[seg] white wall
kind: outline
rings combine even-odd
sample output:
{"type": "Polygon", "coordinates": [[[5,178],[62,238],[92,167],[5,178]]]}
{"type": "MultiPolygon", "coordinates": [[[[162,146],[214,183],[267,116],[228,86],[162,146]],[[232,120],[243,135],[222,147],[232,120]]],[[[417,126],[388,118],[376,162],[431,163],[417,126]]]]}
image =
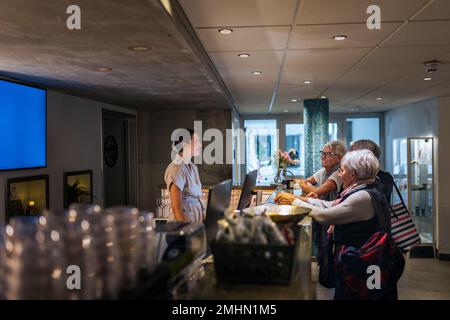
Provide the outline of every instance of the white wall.
{"type": "Polygon", "coordinates": [[[450,254],[450,170],[450,97],[445,97],[443,98],[439,98],[438,127],[438,143],[436,143],[438,156],[437,170],[438,174],[435,175],[438,185],[436,196],[438,204],[437,211],[437,220],[438,248],[440,254],[450,254]]]}
{"type": "Polygon", "coordinates": [[[393,156],[392,152],[393,148],[393,139],[412,137],[436,137],[438,132],[438,99],[431,99],[391,110],[385,113],[384,121],[385,123],[385,153],[385,166],[387,171],[392,172],[393,160],[393,156]]]}
{"type": "Polygon", "coordinates": [[[101,205],[103,201],[102,188],[102,108],[120,110],[121,108],[90,100],[51,91],[47,91],[47,168],[39,169],[0,172],[0,223],[4,223],[5,213],[6,181],[10,178],[49,174],[49,203],[51,209],[63,209],[63,171],[93,170],[93,193],[96,198],[95,202],[101,205]]]}
{"type": "Polygon", "coordinates": [[[434,180],[434,185],[435,191],[434,195],[435,221],[435,232],[436,246],[440,253],[445,254],[450,254],[450,184],[448,183],[450,176],[450,97],[432,99],[409,105],[386,112],[385,117],[386,164],[387,171],[392,172],[392,148],[393,139],[399,138],[416,137],[434,137],[434,180]]]}
{"type": "Polygon", "coordinates": [[[376,118],[363,118],[359,119],[351,119],[352,126],[351,127],[352,141],[348,141],[349,145],[352,142],[363,139],[368,139],[380,144],[380,128],[379,123],[376,118]]]}

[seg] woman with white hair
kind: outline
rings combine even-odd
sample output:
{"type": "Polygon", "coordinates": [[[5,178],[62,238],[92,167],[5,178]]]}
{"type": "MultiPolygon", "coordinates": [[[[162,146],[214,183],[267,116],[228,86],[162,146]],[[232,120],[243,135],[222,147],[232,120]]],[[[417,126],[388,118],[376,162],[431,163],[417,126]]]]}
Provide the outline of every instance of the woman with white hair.
{"type": "MultiPolygon", "coordinates": [[[[364,246],[373,235],[380,231],[390,234],[391,228],[389,207],[383,194],[376,183],[376,176],[379,169],[379,161],[370,150],[349,151],[342,160],[339,174],[342,179],[344,190],[341,194],[341,198],[334,201],[327,201],[303,197],[292,202],[293,205],[311,208],[310,216],[316,221],[322,224],[334,225],[334,240],[337,254],[342,253],[342,247],[351,247],[358,250],[364,246]]],[[[375,294],[362,289],[355,291],[348,279],[341,271],[346,269],[344,258],[339,260],[341,267],[337,269],[337,278],[335,290],[335,299],[364,299],[375,294]]],[[[382,299],[397,300],[396,280],[387,285],[377,298],[382,299]]],[[[361,277],[367,276],[364,269],[361,277]]]]}

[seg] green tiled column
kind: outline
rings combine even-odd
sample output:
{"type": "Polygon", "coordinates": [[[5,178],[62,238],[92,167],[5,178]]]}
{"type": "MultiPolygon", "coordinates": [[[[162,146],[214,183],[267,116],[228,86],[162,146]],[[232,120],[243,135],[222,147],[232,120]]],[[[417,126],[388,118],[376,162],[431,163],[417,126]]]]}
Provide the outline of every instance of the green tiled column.
{"type": "Polygon", "coordinates": [[[329,138],[328,128],[329,118],[329,99],[308,99],[304,101],[304,132],[305,160],[305,178],[309,177],[322,167],[319,153],[324,145],[328,142],[329,138]]]}

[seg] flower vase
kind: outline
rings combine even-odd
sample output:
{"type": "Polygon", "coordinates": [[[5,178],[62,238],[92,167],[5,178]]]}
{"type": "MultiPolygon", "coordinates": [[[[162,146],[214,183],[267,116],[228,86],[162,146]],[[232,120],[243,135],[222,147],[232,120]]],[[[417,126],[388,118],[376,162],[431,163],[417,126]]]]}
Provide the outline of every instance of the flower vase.
{"type": "Polygon", "coordinates": [[[278,168],[275,178],[274,177],[274,182],[280,185],[285,178],[286,174],[286,168],[278,168]]]}

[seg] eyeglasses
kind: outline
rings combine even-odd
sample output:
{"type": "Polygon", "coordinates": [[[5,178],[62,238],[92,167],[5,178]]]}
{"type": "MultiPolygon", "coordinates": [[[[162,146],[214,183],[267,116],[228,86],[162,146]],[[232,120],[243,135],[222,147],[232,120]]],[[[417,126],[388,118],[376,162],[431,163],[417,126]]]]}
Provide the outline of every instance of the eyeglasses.
{"type": "Polygon", "coordinates": [[[325,157],[338,156],[339,154],[331,152],[325,152],[321,151],[319,152],[320,156],[321,157],[325,157]]]}

